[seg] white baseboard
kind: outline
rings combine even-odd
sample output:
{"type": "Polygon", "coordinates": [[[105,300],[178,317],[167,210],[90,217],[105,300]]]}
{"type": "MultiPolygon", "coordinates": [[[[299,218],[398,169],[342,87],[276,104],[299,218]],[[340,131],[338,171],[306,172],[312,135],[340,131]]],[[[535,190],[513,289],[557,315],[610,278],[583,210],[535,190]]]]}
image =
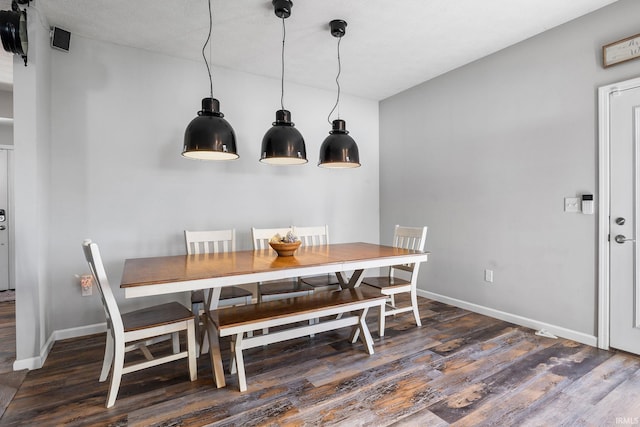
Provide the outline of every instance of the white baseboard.
{"type": "Polygon", "coordinates": [[[107,328],[106,326],[106,322],[78,327],[61,330],[54,331],[55,341],[73,338],[101,333],[106,332],[107,328]]]}
{"type": "Polygon", "coordinates": [[[597,337],[595,336],[539,321],[510,313],[475,304],[431,292],[418,289],[416,293],[420,296],[477,313],[526,327],[536,330],[543,330],[557,336],[579,342],[590,346],[597,347],[597,337]]]}
{"type": "Polygon", "coordinates": [[[46,342],[41,348],[40,355],[35,357],[24,359],[19,359],[15,360],[13,366],[13,370],[16,371],[27,369],[31,370],[38,369],[42,367],[55,341],[53,338],[54,334],[52,334],[46,342]]]}
{"type": "Polygon", "coordinates": [[[42,368],[55,341],[101,333],[106,331],[106,322],[102,323],[54,331],[49,337],[46,343],[42,348],[39,356],[25,359],[17,359],[13,365],[13,370],[16,371],[26,369],[32,370],[42,368]]]}

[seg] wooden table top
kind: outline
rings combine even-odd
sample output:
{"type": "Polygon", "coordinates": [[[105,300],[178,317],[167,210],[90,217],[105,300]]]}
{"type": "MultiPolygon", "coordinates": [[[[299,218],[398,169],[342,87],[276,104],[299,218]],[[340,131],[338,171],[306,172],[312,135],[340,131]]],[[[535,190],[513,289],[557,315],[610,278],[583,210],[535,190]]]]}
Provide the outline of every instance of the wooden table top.
{"type": "Polygon", "coordinates": [[[256,251],[252,250],[215,254],[182,255],[146,258],[126,259],[121,284],[129,296],[175,292],[214,286],[222,286],[305,275],[378,267],[410,262],[425,262],[429,253],[366,243],[344,243],[327,245],[300,247],[292,257],[278,257],[276,253],[270,249],[256,251]],[[135,290],[140,287],[149,287],[149,291],[135,290]],[[184,284],[195,281],[207,281],[199,284],[184,284]],[[181,283],[175,287],[165,286],[175,283],[181,283]]]}

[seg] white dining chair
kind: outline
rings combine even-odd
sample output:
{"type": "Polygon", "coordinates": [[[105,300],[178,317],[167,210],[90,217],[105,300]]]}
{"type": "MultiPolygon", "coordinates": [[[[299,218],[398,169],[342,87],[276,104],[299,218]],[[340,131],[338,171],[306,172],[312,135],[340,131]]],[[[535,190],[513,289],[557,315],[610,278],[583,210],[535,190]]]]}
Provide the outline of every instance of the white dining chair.
{"type": "MultiPolygon", "coordinates": [[[[329,244],[329,234],[328,225],[324,225],[322,226],[305,226],[301,227],[297,226],[293,226],[293,233],[301,239],[301,246],[320,246],[329,244]]],[[[335,274],[331,273],[329,274],[301,277],[299,280],[304,284],[313,288],[314,292],[326,290],[336,290],[340,289],[340,285],[335,274]]]]}
{"type": "Polygon", "coordinates": [[[104,382],[111,371],[111,380],[107,398],[106,408],[112,407],[115,403],[121,381],[122,375],[181,359],[187,358],[191,382],[197,380],[196,350],[194,316],[187,308],[176,302],[167,303],[124,313],[120,312],[108,280],[97,244],[85,239],[83,246],[85,257],[100,293],[107,321],[107,332],[104,359],[99,381],[104,382]],[[148,346],[167,339],[172,339],[173,353],[163,357],[153,358],[148,346]],[[145,356],[145,360],[125,365],[125,352],[140,349],[145,356]],[[186,331],[187,347],[186,351],[180,351],[179,332],[186,331]]]}
{"type": "MultiPolygon", "coordinates": [[[[236,250],[236,238],[235,229],[221,230],[193,231],[185,230],[184,232],[187,254],[222,253],[232,252],[236,250]]],[[[238,305],[250,304],[252,300],[252,292],[237,286],[222,287],[219,298],[218,307],[222,307],[238,305]]],[[[206,298],[204,290],[191,291],[191,307],[196,319],[196,335],[201,345],[203,340],[203,335],[200,329],[201,322],[200,311],[204,309],[206,298]]]]}
{"type": "MultiPolygon", "coordinates": [[[[307,295],[313,292],[313,287],[300,282],[298,279],[291,279],[287,280],[278,280],[258,283],[258,297],[259,301],[267,301],[293,297],[307,295]]],[[[275,252],[269,245],[269,241],[275,234],[279,234],[284,237],[293,228],[290,227],[286,228],[252,228],[252,237],[254,250],[267,250],[275,252]]]]}
{"type": "MultiPolygon", "coordinates": [[[[385,317],[406,312],[413,312],[417,326],[421,326],[421,323],[417,300],[417,280],[420,263],[414,263],[410,264],[403,264],[390,267],[388,275],[379,277],[365,277],[362,283],[369,286],[379,289],[382,294],[388,296],[388,304],[381,309],[379,324],[379,335],[384,337],[385,321],[385,317]],[[396,306],[395,295],[402,293],[410,293],[410,305],[400,307],[396,306]]],[[[394,231],[393,246],[399,248],[423,251],[426,243],[427,227],[408,227],[396,225],[394,231]]]]}

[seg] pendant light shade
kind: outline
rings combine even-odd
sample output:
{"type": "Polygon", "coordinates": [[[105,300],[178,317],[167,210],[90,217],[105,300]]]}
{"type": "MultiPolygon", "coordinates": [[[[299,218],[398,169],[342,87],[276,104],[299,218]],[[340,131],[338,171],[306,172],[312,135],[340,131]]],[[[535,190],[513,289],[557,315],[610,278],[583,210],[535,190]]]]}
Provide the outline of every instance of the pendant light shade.
{"type": "Polygon", "coordinates": [[[220,102],[213,97],[213,86],[210,66],[204,51],[211,40],[212,28],[212,21],[211,0],[208,0],[209,16],[209,30],[207,39],[202,47],[202,54],[207,70],[209,81],[210,97],[202,98],[202,109],[197,113],[197,117],[190,122],[185,131],[182,155],[187,158],[205,160],[233,160],[238,158],[235,132],[229,123],[224,119],[224,115],[220,111],[220,102]]]}
{"type": "Polygon", "coordinates": [[[321,146],[318,166],[326,168],[355,168],[360,166],[358,148],[356,142],[347,134],[349,133],[346,129],[346,121],[338,119],[333,121],[332,125],[332,129],[329,136],[324,140],[321,146]]]}
{"type": "Polygon", "coordinates": [[[187,158],[207,160],[233,160],[239,157],[237,153],[235,132],[228,122],[224,119],[224,115],[219,110],[219,100],[212,98],[204,98],[202,101],[202,110],[198,112],[198,116],[191,121],[186,129],[184,137],[184,145],[182,155],[187,158]]]}
{"type": "Polygon", "coordinates": [[[331,35],[338,38],[337,50],[338,52],[338,73],[336,77],[336,82],[338,90],[336,102],[327,119],[332,125],[332,129],[321,145],[318,166],[325,168],[356,168],[361,166],[359,159],[359,153],[357,145],[353,138],[349,136],[346,127],[346,122],[340,119],[339,110],[340,91],[339,78],[341,70],[340,51],[340,40],[346,33],[346,29],[347,23],[342,20],[331,20],[330,25],[331,35]],[[331,122],[330,117],[333,112],[338,107],[338,119],[331,122]]]}
{"type": "Polygon", "coordinates": [[[291,120],[291,113],[284,108],[284,59],[285,37],[286,33],[285,28],[285,19],[290,16],[293,4],[291,0],[272,0],[275,15],[282,20],[282,47],[281,62],[282,66],[281,83],[281,109],[276,112],[276,121],[272,123],[273,126],[265,134],[262,141],[260,162],[275,165],[297,165],[307,163],[305,142],[300,132],[294,127],[294,123],[291,120]]]}
{"type": "Polygon", "coordinates": [[[291,165],[307,163],[305,143],[301,133],[296,129],[291,121],[291,113],[287,110],[278,110],[276,113],[276,120],[273,124],[273,127],[267,131],[262,140],[261,153],[261,157],[260,161],[264,163],[280,165],[291,165]]]}
{"type": "MultiPolygon", "coordinates": [[[[19,55],[23,58],[25,66],[27,65],[28,37],[27,28],[27,15],[26,10],[20,11],[19,6],[15,0],[11,2],[12,11],[0,11],[0,37],[4,50],[14,54],[19,55]]],[[[25,1],[20,1],[21,4],[28,3],[25,1]]]]}

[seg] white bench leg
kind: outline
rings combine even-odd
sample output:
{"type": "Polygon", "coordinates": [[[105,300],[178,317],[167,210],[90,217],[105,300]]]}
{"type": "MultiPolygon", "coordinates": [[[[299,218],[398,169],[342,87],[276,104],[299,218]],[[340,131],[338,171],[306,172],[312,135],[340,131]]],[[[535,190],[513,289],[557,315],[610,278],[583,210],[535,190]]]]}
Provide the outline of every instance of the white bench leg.
{"type": "Polygon", "coordinates": [[[386,317],[385,308],[385,304],[380,305],[379,324],[379,336],[382,337],[384,336],[385,328],[385,321],[386,317]]]}
{"type": "Polygon", "coordinates": [[[243,333],[235,334],[234,360],[236,361],[236,366],[240,392],[243,392],[247,390],[246,378],[244,364],[242,351],[242,347],[243,333]]]}
{"type": "Polygon", "coordinates": [[[180,353],[180,347],[179,334],[178,332],[174,332],[173,334],[172,332],[172,341],[173,353],[175,354],[180,353]]]}
{"type": "MultiPolygon", "coordinates": [[[[314,326],[313,325],[320,322],[320,319],[318,318],[314,318],[316,319],[309,319],[308,323],[310,326],[314,326]]],[[[311,338],[315,337],[315,334],[313,333],[308,336],[311,338]]]]}

